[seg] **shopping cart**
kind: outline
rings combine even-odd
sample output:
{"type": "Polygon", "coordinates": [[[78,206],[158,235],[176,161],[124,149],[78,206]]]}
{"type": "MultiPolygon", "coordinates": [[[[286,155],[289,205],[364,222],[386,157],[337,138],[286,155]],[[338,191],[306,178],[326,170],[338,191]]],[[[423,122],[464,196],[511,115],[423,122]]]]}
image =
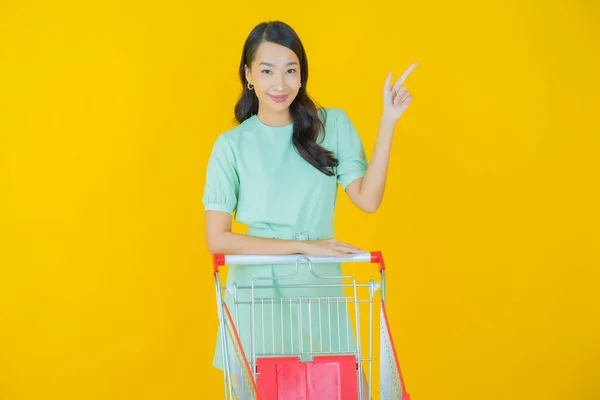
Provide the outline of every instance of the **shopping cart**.
{"type": "Polygon", "coordinates": [[[380,399],[410,400],[404,384],[386,313],[385,263],[381,251],[354,255],[348,258],[312,257],[301,255],[265,256],[261,255],[213,255],[214,267],[225,394],[225,399],[298,400],[367,400],[373,398],[373,362],[379,357],[379,379],[380,399]],[[255,277],[250,285],[240,286],[235,283],[225,286],[220,285],[219,269],[222,265],[250,265],[271,264],[288,264],[296,267],[289,275],[274,277],[255,277]],[[354,276],[338,276],[317,274],[313,264],[343,263],[362,262],[378,264],[380,280],[358,283],[354,276]],[[273,296],[273,289],[284,290],[304,289],[303,295],[279,297],[273,296]],[[367,329],[361,327],[361,315],[367,307],[369,325],[367,337],[361,336],[367,329]],[[308,268],[301,273],[311,275],[310,283],[296,282],[301,268],[308,268]],[[318,295],[323,288],[336,288],[342,295],[318,295]],[[373,336],[374,317],[380,321],[379,338],[373,336]],[[373,342],[379,340],[379,355],[373,353],[373,342]],[[306,296],[306,289],[313,288],[315,296],[306,296]],[[374,306],[378,303],[380,307],[379,313],[374,315],[374,306]],[[366,353],[362,343],[368,343],[366,353]],[[225,294],[230,298],[227,305],[225,299],[225,294]],[[380,301],[374,301],[379,292],[380,301]]]}

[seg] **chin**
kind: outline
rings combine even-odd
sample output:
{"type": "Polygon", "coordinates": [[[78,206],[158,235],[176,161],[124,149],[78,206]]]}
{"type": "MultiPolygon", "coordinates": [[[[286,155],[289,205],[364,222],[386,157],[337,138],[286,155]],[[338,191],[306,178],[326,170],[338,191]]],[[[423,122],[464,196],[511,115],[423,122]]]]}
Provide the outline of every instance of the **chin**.
{"type": "Polygon", "coordinates": [[[291,104],[291,102],[287,102],[286,103],[276,104],[272,104],[269,108],[274,112],[278,112],[276,113],[287,111],[289,108],[291,104]]]}

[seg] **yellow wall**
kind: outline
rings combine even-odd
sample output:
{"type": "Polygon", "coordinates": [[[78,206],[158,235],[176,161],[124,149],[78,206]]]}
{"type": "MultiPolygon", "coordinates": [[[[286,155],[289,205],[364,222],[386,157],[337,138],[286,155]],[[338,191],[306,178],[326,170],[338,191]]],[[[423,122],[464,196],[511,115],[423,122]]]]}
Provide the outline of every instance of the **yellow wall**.
{"type": "Polygon", "coordinates": [[[397,76],[415,60],[421,64],[406,83],[416,99],[398,126],[384,205],[376,215],[363,215],[342,197],[336,222],[340,238],[367,249],[383,249],[389,265],[389,310],[407,383],[415,400],[468,399],[600,399],[599,245],[598,184],[599,175],[600,11],[593,1],[524,2],[439,1],[429,2],[219,2],[213,11],[196,1],[126,2],[113,0],[98,2],[7,1],[0,3],[0,210],[0,398],[9,400],[66,399],[222,399],[221,374],[210,366],[217,324],[209,256],[204,247],[202,197],[205,164],[216,135],[231,126],[232,110],[239,88],[236,73],[242,43],[252,26],[263,19],[283,19],[293,25],[306,43],[311,69],[310,92],[322,105],[346,109],[371,152],[380,111],[382,84],[389,69],[397,76]]]}

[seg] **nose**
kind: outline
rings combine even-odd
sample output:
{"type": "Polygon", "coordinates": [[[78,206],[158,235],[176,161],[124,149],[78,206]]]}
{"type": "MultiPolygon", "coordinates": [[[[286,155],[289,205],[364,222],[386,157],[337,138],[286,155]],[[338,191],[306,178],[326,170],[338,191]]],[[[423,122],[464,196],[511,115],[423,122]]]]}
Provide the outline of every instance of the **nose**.
{"type": "Polygon", "coordinates": [[[276,79],[274,88],[280,92],[284,90],[285,84],[285,78],[283,74],[278,74],[276,79]]]}

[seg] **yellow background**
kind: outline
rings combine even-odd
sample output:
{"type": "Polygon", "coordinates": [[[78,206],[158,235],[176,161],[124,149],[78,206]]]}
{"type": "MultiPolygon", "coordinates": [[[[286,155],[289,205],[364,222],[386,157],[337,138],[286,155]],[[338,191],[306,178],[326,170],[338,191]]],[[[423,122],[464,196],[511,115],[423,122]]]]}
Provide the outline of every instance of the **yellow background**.
{"type": "Polygon", "coordinates": [[[0,2],[0,235],[0,398],[8,400],[66,399],[222,399],[221,373],[210,366],[217,323],[210,258],[204,246],[202,196],[205,166],[214,138],[231,126],[233,106],[239,91],[237,69],[243,40],[255,24],[266,19],[284,19],[298,31],[308,51],[311,73],[308,92],[323,105],[347,110],[371,154],[381,107],[381,89],[388,70],[397,76],[415,60],[421,64],[406,83],[416,99],[397,127],[384,206],[374,215],[361,214],[342,196],[336,217],[337,237],[367,249],[383,249],[388,261],[389,312],[408,388],[416,400],[485,399],[600,399],[599,244],[599,130],[600,12],[597,2],[578,0],[481,2],[472,0],[416,2],[375,1],[235,2],[207,3],[175,0],[167,2],[4,1],[0,2]]]}

